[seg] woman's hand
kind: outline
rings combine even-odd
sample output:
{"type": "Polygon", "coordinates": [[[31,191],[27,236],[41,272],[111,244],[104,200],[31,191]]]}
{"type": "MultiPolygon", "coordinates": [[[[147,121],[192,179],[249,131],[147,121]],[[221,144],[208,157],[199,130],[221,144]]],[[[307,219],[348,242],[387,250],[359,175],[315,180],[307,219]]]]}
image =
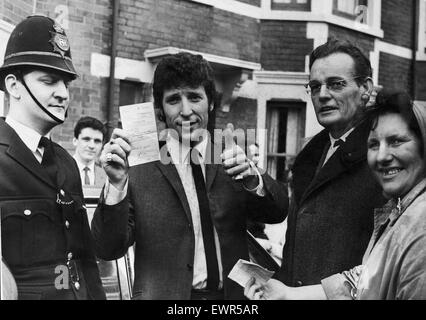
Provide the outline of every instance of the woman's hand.
{"type": "Polygon", "coordinates": [[[284,300],[291,299],[291,288],[286,286],[281,282],[277,280],[273,279],[269,280],[266,284],[262,285],[257,283],[253,277],[247,284],[245,288],[244,293],[247,298],[251,300],[284,300]]]}

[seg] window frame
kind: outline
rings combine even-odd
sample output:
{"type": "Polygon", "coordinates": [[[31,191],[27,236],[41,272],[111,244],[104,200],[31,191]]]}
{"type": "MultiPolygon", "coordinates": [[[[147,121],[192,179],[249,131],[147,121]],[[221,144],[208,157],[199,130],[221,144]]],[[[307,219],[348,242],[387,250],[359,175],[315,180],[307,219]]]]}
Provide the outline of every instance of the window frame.
{"type": "Polygon", "coordinates": [[[312,0],[271,0],[271,10],[276,11],[274,10],[283,11],[290,10],[292,11],[311,12],[312,0]],[[281,9],[277,8],[281,5],[285,5],[289,8],[285,9],[281,9]],[[298,6],[299,8],[303,7],[307,7],[307,10],[297,10],[298,6]],[[300,2],[303,1],[305,2],[300,2]]]}
{"type": "Polygon", "coordinates": [[[199,3],[219,9],[256,19],[267,20],[301,21],[314,22],[323,22],[343,27],[380,38],[384,38],[384,32],[381,28],[381,12],[382,0],[368,0],[368,5],[369,9],[367,13],[367,17],[368,25],[346,18],[338,16],[333,14],[333,0],[322,0],[321,2],[317,0],[311,0],[311,11],[281,10],[272,10],[272,0],[262,0],[261,7],[246,4],[242,2],[234,0],[190,0],[199,3]]]}
{"type": "Polygon", "coordinates": [[[275,179],[281,180],[285,183],[288,176],[279,177],[277,176],[279,168],[278,163],[281,159],[285,159],[285,166],[284,171],[288,172],[296,157],[300,151],[305,137],[306,115],[306,103],[300,100],[288,99],[272,99],[267,101],[266,110],[266,119],[268,131],[268,139],[266,149],[266,153],[268,173],[275,179]],[[279,115],[274,128],[272,128],[272,118],[274,117],[272,113],[281,113],[284,109],[286,114],[285,118],[286,124],[284,125],[279,121],[282,120],[281,115],[279,115]],[[285,145],[285,151],[283,152],[276,150],[270,150],[271,147],[279,148],[280,145],[285,145]],[[284,136],[280,131],[283,127],[286,131],[284,136]],[[285,136],[286,141],[280,141],[279,138],[285,136]]]}
{"type": "MultiPolygon", "coordinates": [[[[348,4],[350,0],[334,0],[333,3],[333,14],[339,16],[352,20],[357,20],[358,15],[355,12],[358,7],[363,6],[368,6],[368,0],[352,0],[353,2],[353,13],[339,9],[339,5],[342,1],[346,4],[348,4]],[[360,4],[360,1],[366,2],[367,4],[360,4]]],[[[365,24],[368,24],[368,15],[367,18],[367,23],[365,24]]]]}
{"type": "Polygon", "coordinates": [[[420,0],[419,3],[419,15],[418,36],[418,43],[417,60],[422,61],[426,61],[426,0],[420,0]]]}

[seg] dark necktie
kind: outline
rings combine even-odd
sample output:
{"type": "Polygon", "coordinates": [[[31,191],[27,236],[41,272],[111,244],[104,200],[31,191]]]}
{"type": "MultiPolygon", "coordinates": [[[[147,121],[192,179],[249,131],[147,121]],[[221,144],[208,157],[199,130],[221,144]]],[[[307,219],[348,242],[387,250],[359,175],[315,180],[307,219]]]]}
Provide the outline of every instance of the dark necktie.
{"type": "Polygon", "coordinates": [[[57,184],[57,168],[54,155],[53,146],[50,140],[51,139],[45,138],[47,137],[42,137],[39,143],[39,147],[43,147],[44,149],[43,156],[41,164],[42,166],[47,172],[49,176],[54,184],[57,184]]]}
{"type": "Polygon", "coordinates": [[[90,179],[88,173],[89,169],[90,170],[87,166],[83,168],[84,174],[84,184],[86,185],[90,185],[90,179]]]}
{"type": "Polygon", "coordinates": [[[342,146],[344,143],[344,141],[340,139],[339,139],[335,141],[333,147],[334,145],[334,149],[335,148],[342,146]]]}
{"type": "Polygon", "coordinates": [[[191,167],[198,199],[202,231],[207,267],[207,289],[214,290],[218,290],[219,280],[219,273],[215,242],[213,225],[208,201],[205,183],[202,171],[200,164],[198,151],[196,149],[193,153],[191,148],[190,159],[191,167]]]}

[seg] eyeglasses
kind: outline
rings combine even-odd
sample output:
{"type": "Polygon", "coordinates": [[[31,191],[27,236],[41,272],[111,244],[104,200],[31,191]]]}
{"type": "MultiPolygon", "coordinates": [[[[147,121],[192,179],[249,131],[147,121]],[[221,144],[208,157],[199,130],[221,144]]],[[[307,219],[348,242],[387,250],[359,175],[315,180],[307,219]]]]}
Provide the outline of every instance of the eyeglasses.
{"type": "MultiPolygon", "coordinates": [[[[321,90],[322,85],[325,84],[327,89],[334,92],[339,92],[343,90],[348,84],[348,80],[343,79],[339,78],[329,78],[325,80],[325,83],[315,80],[310,81],[309,83],[305,85],[306,90],[309,95],[314,96],[318,95],[321,90]]],[[[353,81],[354,80],[361,78],[365,78],[362,76],[355,76],[357,77],[353,77],[353,81]]]]}

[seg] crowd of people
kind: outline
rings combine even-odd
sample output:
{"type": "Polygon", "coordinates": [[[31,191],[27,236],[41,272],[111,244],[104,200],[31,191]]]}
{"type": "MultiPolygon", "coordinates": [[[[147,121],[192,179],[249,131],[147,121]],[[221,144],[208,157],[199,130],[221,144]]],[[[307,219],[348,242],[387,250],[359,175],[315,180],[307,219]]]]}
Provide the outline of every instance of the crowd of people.
{"type": "Polygon", "coordinates": [[[257,159],[234,141],[233,125],[229,124],[218,142],[210,135],[208,129],[215,106],[216,90],[212,67],[200,54],[180,53],[163,58],[156,67],[153,79],[153,101],[157,116],[169,133],[159,140],[160,160],[130,167],[127,160],[132,149],[130,133],[116,127],[109,138],[103,123],[92,117],[83,117],[75,125],[73,143],[76,149],[73,156],[50,138],[51,130],[66,121],[70,100],[69,85],[78,76],[72,61],[70,45],[63,28],[50,18],[43,16],[31,16],[19,23],[11,34],[0,71],[0,86],[9,101],[9,111],[5,119],[0,119],[0,194],[3,297],[13,299],[106,299],[96,259],[112,260],[120,258],[134,245],[134,270],[133,299],[213,300],[344,299],[426,299],[426,109],[413,103],[406,93],[383,90],[375,95],[370,62],[360,49],[350,42],[332,39],[315,49],[310,56],[308,91],[319,123],[324,129],[305,145],[294,161],[290,186],[275,180],[259,167],[257,159]],[[250,260],[246,232],[248,222],[274,224],[287,218],[287,229],[280,270],[265,284],[252,279],[243,288],[227,276],[240,259],[250,260]],[[97,208],[90,227],[84,203],[83,187],[103,187],[97,208]]]}

